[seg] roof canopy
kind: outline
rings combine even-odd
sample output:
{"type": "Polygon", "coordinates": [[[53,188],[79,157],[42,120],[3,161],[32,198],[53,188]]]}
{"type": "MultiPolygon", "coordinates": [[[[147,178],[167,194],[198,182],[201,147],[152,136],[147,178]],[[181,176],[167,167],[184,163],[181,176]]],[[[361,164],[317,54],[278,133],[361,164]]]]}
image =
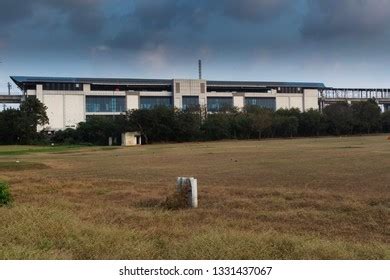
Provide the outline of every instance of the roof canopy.
{"type": "MultiPolygon", "coordinates": [[[[83,78],[61,77],[44,77],[22,76],[11,76],[10,78],[21,88],[28,84],[51,83],[93,84],[110,85],[171,85],[173,80],[165,79],[138,79],[116,78],[83,78]]],[[[317,88],[325,88],[325,84],[321,83],[288,82],[273,82],[239,81],[207,81],[207,85],[211,86],[230,87],[228,86],[249,87],[284,87],[317,88]]]]}

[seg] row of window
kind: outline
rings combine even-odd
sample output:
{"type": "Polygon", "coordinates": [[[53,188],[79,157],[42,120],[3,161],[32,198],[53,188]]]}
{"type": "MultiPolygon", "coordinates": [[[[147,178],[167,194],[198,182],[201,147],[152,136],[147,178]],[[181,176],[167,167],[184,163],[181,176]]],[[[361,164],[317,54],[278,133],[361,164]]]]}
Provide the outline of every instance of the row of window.
{"type": "Polygon", "coordinates": [[[280,87],[278,88],[277,89],[277,93],[303,93],[304,91],[304,89],[299,87],[280,87]]]}
{"type": "Polygon", "coordinates": [[[82,84],[74,83],[45,83],[42,85],[43,89],[44,90],[63,91],[81,91],[83,90],[83,86],[82,84]]]}
{"type": "Polygon", "coordinates": [[[124,96],[107,97],[108,96],[87,96],[86,99],[86,111],[89,112],[98,112],[96,113],[105,112],[122,112],[126,111],[126,100],[124,96]]]}
{"type": "MultiPolygon", "coordinates": [[[[91,91],[102,91],[106,90],[111,91],[118,91],[116,90],[126,91],[130,90],[137,91],[171,91],[173,86],[167,85],[168,86],[156,85],[120,85],[116,86],[110,85],[99,85],[91,84],[91,91]]],[[[212,86],[208,86],[207,89],[211,92],[226,92],[230,91],[239,92],[261,92],[266,93],[270,90],[268,88],[250,87],[232,87],[212,86]]],[[[76,91],[83,90],[83,84],[73,83],[43,83],[43,90],[70,91],[76,91]]],[[[303,93],[304,88],[296,87],[278,87],[277,90],[278,93],[303,93]]],[[[206,93],[206,84],[201,82],[200,87],[200,93],[206,93]]],[[[180,94],[181,90],[180,83],[176,83],[176,92],[180,94]]]]}
{"type": "MultiPolygon", "coordinates": [[[[126,111],[126,97],[122,96],[114,96],[110,97],[106,96],[86,96],[86,111],[95,113],[110,112],[122,112],[126,111]]],[[[161,106],[171,107],[173,106],[171,97],[140,97],[140,109],[150,109],[161,106]]],[[[207,108],[209,112],[214,112],[233,107],[233,98],[229,97],[207,97],[207,108]]],[[[276,109],[276,103],[275,98],[247,97],[245,100],[245,105],[267,108],[274,110],[276,109]]],[[[199,106],[199,97],[195,96],[183,96],[182,108],[185,110],[199,106]]]]}

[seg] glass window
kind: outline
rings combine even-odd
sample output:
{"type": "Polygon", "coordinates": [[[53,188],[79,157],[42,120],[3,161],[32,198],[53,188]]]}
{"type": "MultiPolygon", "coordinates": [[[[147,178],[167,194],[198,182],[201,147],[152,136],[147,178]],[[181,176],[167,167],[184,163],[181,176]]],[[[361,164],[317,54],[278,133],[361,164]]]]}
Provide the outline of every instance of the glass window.
{"type": "Polygon", "coordinates": [[[201,83],[200,86],[200,91],[202,94],[206,93],[206,87],[205,83],[201,83]]]}
{"type": "Polygon", "coordinates": [[[245,100],[245,104],[248,106],[256,106],[269,109],[276,110],[276,99],[274,98],[270,98],[252,97],[246,97],[245,100]]]}
{"type": "Polygon", "coordinates": [[[172,98],[170,97],[152,97],[146,96],[148,97],[143,96],[141,97],[140,98],[140,108],[143,109],[150,109],[161,106],[172,107],[172,98]]]}
{"type": "Polygon", "coordinates": [[[182,99],[182,106],[183,110],[186,110],[191,108],[195,108],[199,106],[199,97],[197,96],[183,96],[182,99]]]}
{"type": "Polygon", "coordinates": [[[44,83],[43,86],[43,90],[63,91],[77,91],[81,90],[80,84],[66,83],[44,83]]]}
{"type": "Polygon", "coordinates": [[[176,82],[176,93],[180,93],[181,89],[180,88],[180,83],[178,82],[176,82]]]}
{"type": "Polygon", "coordinates": [[[229,97],[208,97],[207,100],[207,110],[210,112],[217,112],[222,110],[229,109],[233,107],[233,98],[229,97]]]}
{"type": "Polygon", "coordinates": [[[124,96],[87,96],[86,99],[86,111],[89,112],[125,112],[126,110],[126,101],[124,96]]]}

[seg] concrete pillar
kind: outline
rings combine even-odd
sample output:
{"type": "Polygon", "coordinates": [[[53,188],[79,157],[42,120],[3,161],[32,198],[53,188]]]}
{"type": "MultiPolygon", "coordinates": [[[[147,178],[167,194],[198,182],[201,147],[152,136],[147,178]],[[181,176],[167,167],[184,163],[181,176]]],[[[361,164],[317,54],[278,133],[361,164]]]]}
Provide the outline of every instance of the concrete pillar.
{"type": "Polygon", "coordinates": [[[244,93],[233,93],[233,106],[239,108],[241,111],[244,108],[245,104],[245,98],[244,93]]]}
{"type": "Polygon", "coordinates": [[[91,92],[91,85],[89,84],[84,84],[83,87],[83,91],[86,92],[91,92]]]}
{"type": "Polygon", "coordinates": [[[126,98],[126,110],[133,110],[140,109],[140,96],[139,92],[128,92],[126,98]]]}
{"type": "Polygon", "coordinates": [[[197,179],[193,178],[194,177],[189,178],[185,177],[178,177],[177,180],[177,190],[178,192],[182,192],[184,188],[184,190],[187,197],[187,203],[188,207],[195,208],[199,207],[198,206],[198,196],[197,183],[197,179]],[[190,187],[188,190],[188,186],[190,187]]]}
{"type": "Polygon", "coordinates": [[[43,90],[43,85],[39,84],[37,84],[36,87],[36,98],[43,103],[44,103],[43,90]]]}

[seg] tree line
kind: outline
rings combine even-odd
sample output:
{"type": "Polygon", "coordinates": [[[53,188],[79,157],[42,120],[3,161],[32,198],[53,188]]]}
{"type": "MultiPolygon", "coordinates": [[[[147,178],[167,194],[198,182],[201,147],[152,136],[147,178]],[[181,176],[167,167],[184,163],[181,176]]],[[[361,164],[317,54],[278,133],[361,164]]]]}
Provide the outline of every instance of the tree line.
{"type": "Polygon", "coordinates": [[[336,135],[366,134],[384,132],[390,132],[390,111],[382,113],[375,100],[362,101],[350,104],[346,102],[338,102],[325,107],[322,112],[315,110],[302,112],[298,109],[280,109],[275,111],[264,108],[249,106],[241,110],[234,108],[225,108],[215,113],[207,114],[205,108],[193,108],[186,110],[163,107],[157,107],[153,109],[144,109],[132,110],[118,116],[92,116],[78,125],[77,129],[68,129],[50,134],[43,132],[38,133],[35,127],[48,123],[45,106],[34,98],[28,98],[21,104],[20,109],[10,109],[0,112],[0,144],[22,144],[45,143],[107,145],[109,136],[113,138],[115,144],[120,144],[122,132],[137,131],[142,133],[143,143],[204,141],[230,139],[254,139],[292,137],[302,137],[336,135]]]}

